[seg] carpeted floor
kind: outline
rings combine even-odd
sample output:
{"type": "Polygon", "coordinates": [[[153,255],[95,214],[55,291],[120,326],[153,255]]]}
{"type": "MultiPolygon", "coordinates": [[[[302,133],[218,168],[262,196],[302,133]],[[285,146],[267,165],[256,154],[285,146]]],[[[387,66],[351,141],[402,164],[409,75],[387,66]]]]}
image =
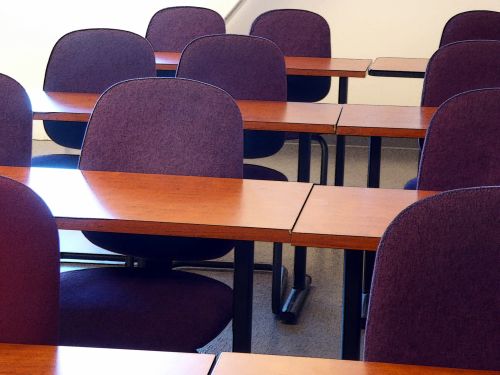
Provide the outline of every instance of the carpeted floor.
{"type": "MultiPolygon", "coordinates": [[[[312,276],[313,284],[308,300],[303,310],[297,325],[286,325],[276,320],[271,311],[270,300],[271,274],[264,272],[256,272],[254,286],[253,338],[252,351],[258,353],[281,354],[317,357],[338,358],[340,337],[343,252],[338,250],[310,248],[308,252],[308,274],[312,276]]],[[[387,188],[401,188],[406,181],[416,175],[418,152],[416,148],[400,147],[417,144],[402,141],[384,140],[384,144],[390,146],[383,149],[382,158],[381,186],[387,188]]],[[[367,156],[367,149],[363,144],[366,140],[354,140],[355,145],[347,146],[345,182],[345,186],[366,186],[367,156]]],[[[297,147],[296,143],[287,143],[280,153],[272,157],[258,160],[259,164],[275,168],[286,174],[291,181],[296,179],[296,163],[297,147]]],[[[208,353],[218,353],[231,350],[231,330],[228,326],[225,331],[200,351],[208,353]]],[[[67,252],[88,247],[78,232],[64,234],[62,246],[67,252]]],[[[269,263],[271,258],[272,245],[268,243],[256,243],[256,261],[269,263]]],[[[65,151],[46,141],[34,141],[34,155],[38,154],[65,151]]],[[[232,280],[232,271],[197,271],[225,282],[231,286],[232,280]]],[[[313,182],[319,181],[319,148],[313,145],[313,157],[311,173],[313,182]]],[[[293,262],[293,247],[286,245],[284,249],[284,263],[291,273],[293,262]]],[[[332,183],[335,149],[333,145],[330,150],[329,182],[332,183]]],[[[61,270],[66,270],[80,266],[66,263],[61,270]]]]}

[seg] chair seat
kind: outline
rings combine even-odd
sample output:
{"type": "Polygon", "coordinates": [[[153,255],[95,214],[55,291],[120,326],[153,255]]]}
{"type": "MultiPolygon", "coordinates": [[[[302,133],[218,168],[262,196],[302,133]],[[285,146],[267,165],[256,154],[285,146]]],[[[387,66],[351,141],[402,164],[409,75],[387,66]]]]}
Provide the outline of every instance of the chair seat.
{"type": "Polygon", "coordinates": [[[30,164],[34,167],[56,168],[71,169],[77,169],[79,161],[79,155],[63,154],[50,154],[48,155],[44,155],[33,157],[30,164]]]}
{"type": "Polygon", "coordinates": [[[404,184],[404,189],[407,190],[416,190],[417,188],[417,177],[414,178],[406,182],[405,186],[404,184]]]}
{"type": "Polygon", "coordinates": [[[118,348],[130,349],[191,352],[205,345],[219,334],[232,319],[232,288],[218,281],[201,275],[177,271],[154,271],[149,269],[129,268],[111,268],[107,267],[66,272],[61,274],[60,319],[60,345],[118,348]]]}
{"type": "Polygon", "coordinates": [[[276,170],[258,165],[248,164],[244,164],[243,173],[243,178],[247,179],[260,180],[283,181],[288,181],[288,178],[282,173],[276,170]]]}

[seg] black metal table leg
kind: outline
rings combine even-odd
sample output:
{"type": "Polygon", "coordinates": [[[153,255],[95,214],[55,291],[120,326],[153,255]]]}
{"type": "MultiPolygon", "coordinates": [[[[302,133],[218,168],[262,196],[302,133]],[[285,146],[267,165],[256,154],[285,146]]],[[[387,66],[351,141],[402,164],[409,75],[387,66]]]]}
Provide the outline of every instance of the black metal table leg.
{"type": "MultiPolygon", "coordinates": [[[[336,150],[335,169],[334,186],[344,186],[344,176],[345,154],[345,136],[341,135],[337,135],[336,142],[336,150]]],[[[338,104],[346,104],[348,99],[348,77],[340,77],[339,81],[338,104]]]]}
{"type": "Polygon", "coordinates": [[[359,360],[360,356],[360,341],[361,321],[360,317],[361,311],[362,269],[363,263],[363,252],[356,250],[345,250],[344,255],[344,279],[343,302],[342,330],[341,337],[341,359],[354,360],[359,360]]]}
{"type": "MultiPolygon", "coordinates": [[[[295,324],[308,294],[311,278],[306,275],[306,263],[307,247],[296,247],[294,257],[294,282],[293,287],[285,301],[280,316],[284,323],[295,324]]],[[[309,182],[310,178],[311,146],[311,137],[309,133],[300,133],[299,138],[298,182],[309,182]]]]}
{"type": "Polygon", "coordinates": [[[234,273],[233,300],[233,352],[251,352],[252,326],[253,281],[254,247],[254,242],[250,241],[238,241],[235,248],[234,261],[235,268],[234,273]]]}
{"type": "MultiPolygon", "coordinates": [[[[371,188],[378,188],[380,184],[381,153],[382,149],[382,137],[370,137],[369,142],[369,156],[368,169],[367,186],[371,188]]],[[[364,252],[363,283],[363,304],[361,316],[364,320],[366,318],[372,277],[375,258],[375,252],[364,252]]]]}

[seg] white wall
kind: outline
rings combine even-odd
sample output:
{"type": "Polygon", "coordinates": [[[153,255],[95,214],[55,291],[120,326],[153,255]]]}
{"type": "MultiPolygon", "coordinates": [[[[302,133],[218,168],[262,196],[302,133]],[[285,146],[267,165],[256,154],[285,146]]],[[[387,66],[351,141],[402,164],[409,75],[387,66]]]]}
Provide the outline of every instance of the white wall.
{"type": "MultiPolygon", "coordinates": [[[[442,29],[447,20],[456,13],[473,9],[487,9],[500,11],[500,0],[365,0],[246,0],[228,23],[228,31],[245,34],[249,32],[252,21],[260,14],[270,9],[287,8],[297,8],[310,10],[321,14],[329,22],[332,33],[332,48],[334,57],[373,58],[383,56],[412,57],[430,57],[438,46],[442,29]]],[[[419,105],[422,85],[422,79],[406,79],[371,77],[366,79],[350,79],[349,94],[349,103],[360,103],[412,105],[419,105]]],[[[337,79],[328,100],[332,102],[336,101],[337,79]]]]}

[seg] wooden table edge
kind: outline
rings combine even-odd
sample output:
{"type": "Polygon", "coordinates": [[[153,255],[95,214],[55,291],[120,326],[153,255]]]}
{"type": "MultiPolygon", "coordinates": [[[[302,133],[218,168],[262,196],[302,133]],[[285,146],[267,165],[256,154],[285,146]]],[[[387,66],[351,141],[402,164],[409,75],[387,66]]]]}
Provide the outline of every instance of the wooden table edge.
{"type": "Polygon", "coordinates": [[[313,233],[308,233],[296,232],[292,229],[291,238],[291,246],[297,246],[316,247],[320,248],[341,249],[375,251],[377,248],[380,241],[380,237],[366,237],[343,235],[337,235],[313,233]]]}
{"type": "Polygon", "coordinates": [[[397,128],[372,127],[352,126],[343,126],[337,124],[336,131],[336,135],[357,136],[378,136],[382,137],[403,138],[425,138],[426,133],[428,129],[419,129],[397,128]]]}

